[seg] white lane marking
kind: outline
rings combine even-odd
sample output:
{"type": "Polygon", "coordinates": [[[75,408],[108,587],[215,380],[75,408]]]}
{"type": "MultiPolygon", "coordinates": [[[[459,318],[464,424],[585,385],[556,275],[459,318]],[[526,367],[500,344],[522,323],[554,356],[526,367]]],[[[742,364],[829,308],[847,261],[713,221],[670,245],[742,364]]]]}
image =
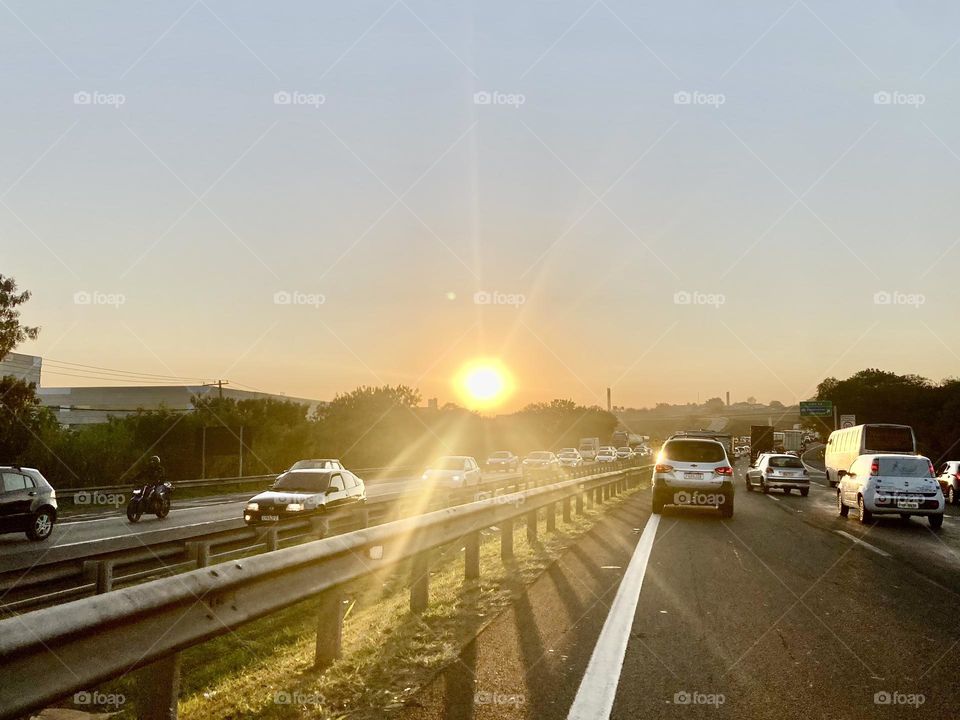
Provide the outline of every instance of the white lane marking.
{"type": "Polygon", "coordinates": [[[892,557],[889,553],[854,536],[844,531],[837,530],[836,533],[884,557],[892,557]]]}
{"type": "Polygon", "coordinates": [[[653,513],[649,518],[621,582],[568,715],[568,720],[595,720],[609,717],[615,698],[627,646],[645,573],[661,516],[653,513]]]}
{"type": "Polygon", "coordinates": [[[778,498],[770,494],[767,494],[766,497],[777,502],[781,502],[780,498],[778,498]]]}

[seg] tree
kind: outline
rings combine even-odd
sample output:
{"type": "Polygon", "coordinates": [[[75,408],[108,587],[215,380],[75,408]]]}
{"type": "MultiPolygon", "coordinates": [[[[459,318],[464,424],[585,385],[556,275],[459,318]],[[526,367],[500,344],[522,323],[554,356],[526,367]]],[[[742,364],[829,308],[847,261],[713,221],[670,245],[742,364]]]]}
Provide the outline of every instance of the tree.
{"type": "Polygon", "coordinates": [[[5,462],[22,462],[27,460],[27,451],[43,433],[57,424],[50,409],[42,407],[36,393],[35,384],[20,380],[8,375],[0,379],[0,457],[5,462]]]}
{"type": "Polygon", "coordinates": [[[20,321],[20,314],[18,307],[30,299],[29,291],[18,292],[16,281],[12,278],[6,277],[0,274],[0,361],[4,358],[19,344],[29,339],[35,339],[39,333],[39,328],[22,325],[20,321]]]}

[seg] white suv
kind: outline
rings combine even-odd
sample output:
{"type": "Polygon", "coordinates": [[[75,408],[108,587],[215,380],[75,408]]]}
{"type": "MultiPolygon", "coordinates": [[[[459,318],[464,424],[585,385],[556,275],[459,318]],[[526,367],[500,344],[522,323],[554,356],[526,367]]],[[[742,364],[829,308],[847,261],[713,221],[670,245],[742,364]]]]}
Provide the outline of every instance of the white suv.
{"type": "Polygon", "coordinates": [[[659,514],[666,505],[712,507],[718,509],[722,517],[732,517],[734,506],[733,471],[722,443],[708,439],[680,438],[668,440],[660,450],[652,478],[652,511],[659,514]]]}
{"type": "Polygon", "coordinates": [[[871,523],[876,515],[899,515],[905,519],[913,515],[926,516],[932,528],[936,530],[942,526],[945,503],[943,495],[932,464],[927,457],[905,454],[883,454],[879,455],[862,455],[855,460],[848,471],[838,470],[837,506],[840,516],[847,517],[850,507],[856,507],[861,523],[871,523]]]}

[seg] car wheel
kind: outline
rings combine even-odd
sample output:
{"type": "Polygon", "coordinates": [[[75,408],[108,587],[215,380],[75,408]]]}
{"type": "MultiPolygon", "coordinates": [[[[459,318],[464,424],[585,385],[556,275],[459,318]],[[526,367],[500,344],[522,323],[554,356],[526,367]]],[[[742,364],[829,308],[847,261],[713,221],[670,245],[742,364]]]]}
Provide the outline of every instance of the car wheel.
{"type": "Polygon", "coordinates": [[[809,493],[809,488],[800,488],[800,493],[802,497],[807,497],[809,493]]]}
{"type": "Polygon", "coordinates": [[[170,502],[169,498],[165,497],[160,500],[157,508],[155,513],[158,519],[163,519],[169,515],[170,509],[170,502]]]}
{"type": "Polygon", "coordinates": [[[947,499],[947,503],[951,505],[957,505],[957,499],[956,492],[952,484],[948,489],[947,499]]]}
{"type": "Polygon", "coordinates": [[[28,539],[35,541],[41,541],[47,539],[50,535],[52,531],[54,523],[54,518],[52,513],[47,510],[40,510],[34,517],[29,528],[26,532],[28,539]]]}
{"type": "Polygon", "coordinates": [[[769,489],[765,482],[765,480],[761,478],[760,484],[761,492],[764,494],[769,494],[769,489]]]}
{"type": "Polygon", "coordinates": [[[943,519],[943,514],[937,514],[928,516],[928,520],[932,529],[934,530],[938,530],[942,527],[943,519]]]}
{"type": "Polygon", "coordinates": [[[838,490],[837,495],[837,500],[838,512],[840,517],[844,518],[848,517],[849,511],[849,507],[844,504],[841,493],[838,490]]]}
{"type": "Polygon", "coordinates": [[[127,517],[130,522],[134,523],[138,522],[142,514],[141,510],[138,503],[131,502],[127,505],[126,512],[127,517]]]}
{"type": "Polygon", "coordinates": [[[858,496],[859,521],[863,524],[869,524],[873,522],[873,516],[871,512],[867,510],[862,496],[858,496]]]}

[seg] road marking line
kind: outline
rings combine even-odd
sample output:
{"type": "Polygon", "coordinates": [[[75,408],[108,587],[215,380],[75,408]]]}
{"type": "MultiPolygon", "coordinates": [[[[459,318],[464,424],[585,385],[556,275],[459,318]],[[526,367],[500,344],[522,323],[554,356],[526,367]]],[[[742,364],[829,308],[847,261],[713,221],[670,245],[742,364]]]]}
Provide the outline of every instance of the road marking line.
{"type": "Polygon", "coordinates": [[[780,502],[781,500],[773,495],[767,494],[766,497],[777,502],[780,502]]]}
{"type": "Polygon", "coordinates": [[[892,557],[891,554],[852,535],[844,531],[837,530],[836,533],[884,557],[892,557]]]}
{"type": "Polygon", "coordinates": [[[640,592],[661,516],[653,513],[648,520],[619,587],[568,715],[568,720],[595,720],[609,717],[615,698],[640,592]]]}

